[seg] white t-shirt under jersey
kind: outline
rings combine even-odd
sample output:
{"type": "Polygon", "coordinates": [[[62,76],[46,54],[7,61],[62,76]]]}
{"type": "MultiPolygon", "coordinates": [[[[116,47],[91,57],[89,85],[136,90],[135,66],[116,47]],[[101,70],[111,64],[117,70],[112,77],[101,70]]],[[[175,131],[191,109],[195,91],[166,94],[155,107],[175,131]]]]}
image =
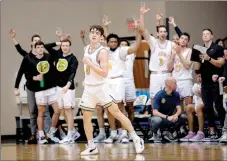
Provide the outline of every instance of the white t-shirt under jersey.
{"type": "Polygon", "coordinates": [[[133,79],[134,77],[133,72],[133,68],[135,57],[136,57],[135,54],[130,54],[126,56],[125,69],[123,75],[124,78],[133,79]]]}
{"type": "MultiPolygon", "coordinates": [[[[174,68],[172,74],[173,77],[177,80],[184,80],[193,79],[192,74],[192,64],[189,69],[186,69],[183,64],[182,64],[178,55],[176,55],[174,61],[174,68]]],[[[191,54],[191,50],[192,49],[188,48],[182,53],[181,53],[184,59],[187,59],[191,54]]]]}
{"type": "MultiPolygon", "coordinates": [[[[104,83],[105,78],[99,75],[88,66],[86,65],[84,65],[84,69],[85,75],[84,84],[87,85],[98,85],[104,83]]],[[[85,57],[91,58],[90,59],[95,65],[100,67],[100,65],[98,61],[99,54],[101,50],[105,49],[106,48],[100,45],[98,48],[97,46],[97,48],[94,52],[90,53],[89,50],[90,45],[87,45],[85,48],[84,58],[85,57]]]]}
{"type": "Polygon", "coordinates": [[[125,67],[126,56],[128,55],[128,51],[129,47],[119,47],[114,51],[109,50],[109,60],[108,71],[108,75],[109,79],[111,77],[116,77],[123,76],[123,74],[125,67]]]}
{"type": "Polygon", "coordinates": [[[148,43],[151,49],[151,54],[149,66],[150,71],[166,71],[168,70],[168,66],[167,66],[171,56],[172,50],[172,42],[168,40],[166,40],[164,44],[160,44],[159,40],[154,38],[153,36],[150,36],[150,39],[148,43]]]}

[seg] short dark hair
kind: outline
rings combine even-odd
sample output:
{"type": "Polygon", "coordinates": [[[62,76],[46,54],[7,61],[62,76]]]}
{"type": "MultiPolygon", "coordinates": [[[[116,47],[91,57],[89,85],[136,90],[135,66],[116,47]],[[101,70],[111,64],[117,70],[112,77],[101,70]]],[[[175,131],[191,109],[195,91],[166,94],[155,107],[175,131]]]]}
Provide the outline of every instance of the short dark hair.
{"type": "Polygon", "coordinates": [[[41,39],[40,35],[36,34],[35,34],[31,37],[31,41],[33,41],[35,37],[39,37],[41,39]]]}
{"type": "Polygon", "coordinates": [[[107,44],[111,38],[116,38],[118,42],[119,45],[120,40],[119,36],[116,34],[112,33],[108,35],[107,38],[107,44]]]}
{"type": "Polygon", "coordinates": [[[35,49],[36,47],[37,46],[43,45],[44,47],[44,43],[41,41],[39,41],[35,43],[35,49]]]}
{"type": "Polygon", "coordinates": [[[157,27],[157,31],[158,33],[160,28],[165,28],[167,32],[167,27],[164,25],[160,25],[158,26],[157,27]]]}
{"type": "Polygon", "coordinates": [[[89,31],[93,30],[91,29],[95,29],[99,31],[100,31],[101,35],[104,35],[104,30],[102,26],[100,25],[92,25],[91,27],[90,25],[90,30],[89,31]]]}
{"type": "Polygon", "coordinates": [[[183,32],[180,36],[180,37],[183,36],[183,35],[188,37],[188,41],[190,41],[190,37],[189,33],[185,32],[183,32]]]}
{"type": "Polygon", "coordinates": [[[213,36],[213,33],[211,29],[207,28],[203,29],[203,31],[209,31],[213,36]]]}
{"type": "Polygon", "coordinates": [[[128,40],[124,39],[123,39],[119,41],[121,42],[120,43],[122,42],[126,42],[128,47],[129,45],[130,47],[130,44],[128,40]]]}
{"type": "Polygon", "coordinates": [[[107,40],[107,38],[104,34],[102,35],[104,38],[104,40],[107,40]]]}
{"type": "Polygon", "coordinates": [[[71,47],[71,41],[68,39],[64,39],[60,41],[63,42],[69,42],[69,43],[71,47]]]}

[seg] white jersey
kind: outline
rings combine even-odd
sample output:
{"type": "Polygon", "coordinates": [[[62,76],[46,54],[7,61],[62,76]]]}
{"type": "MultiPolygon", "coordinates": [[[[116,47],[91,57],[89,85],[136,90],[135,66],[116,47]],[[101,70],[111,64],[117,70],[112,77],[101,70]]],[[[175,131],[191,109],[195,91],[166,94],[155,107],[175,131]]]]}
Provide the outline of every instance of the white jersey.
{"type": "Polygon", "coordinates": [[[114,52],[110,50],[109,51],[109,57],[108,74],[108,78],[112,77],[116,77],[123,76],[124,71],[125,67],[126,56],[128,55],[128,48],[130,47],[118,47],[114,52]]]}
{"type": "Polygon", "coordinates": [[[135,54],[129,54],[131,55],[127,55],[125,65],[125,69],[123,75],[124,78],[133,79],[134,78],[133,73],[133,68],[135,57],[136,57],[135,54]]]}
{"type": "MultiPolygon", "coordinates": [[[[193,79],[192,74],[192,64],[189,69],[186,69],[181,62],[179,57],[180,56],[176,55],[174,61],[174,68],[172,74],[173,77],[177,80],[184,80],[193,79]]],[[[189,55],[190,57],[191,50],[192,49],[188,48],[182,53],[181,53],[184,59],[188,59],[189,55]]]]}
{"type": "MultiPolygon", "coordinates": [[[[99,75],[88,66],[86,65],[84,65],[85,78],[84,83],[86,85],[98,85],[104,83],[105,78],[99,75]]],[[[105,49],[105,47],[101,46],[98,47],[94,52],[90,53],[89,50],[90,45],[87,45],[85,48],[85,52],[84,57],[86,57],[90,58],[90,59],[95,65],[100,67],[100,66],[98,58],[100,50],[105,49]]]]}
{"type": "Polygon", "coordinates": [[[149,67],[150,71],[166,71],[168,70],[168,66],[167,66],[171,56],[172,50],[172,42],[168,40],[166,40],[164,44],[160,44],[158,40],[151,36],[150,35],[149,45],[151,49],[151,53],[149,67]]]}

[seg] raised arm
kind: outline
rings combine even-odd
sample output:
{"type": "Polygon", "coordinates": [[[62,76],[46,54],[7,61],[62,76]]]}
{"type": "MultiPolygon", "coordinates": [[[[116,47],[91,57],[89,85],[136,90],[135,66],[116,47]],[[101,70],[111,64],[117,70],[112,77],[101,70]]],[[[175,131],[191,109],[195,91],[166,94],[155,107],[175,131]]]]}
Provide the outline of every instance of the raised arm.
{"type": "Polygon", "coordinates": [[[179,37],[181,36],[182,32],[178,26],[177,26],[175,22],[174,17],[169,17],[169,24],[173,25],[174,28],[176,32],[179,37]]]}
{"type": "Polygon", "coordinates": [[[62,30],[63,29],[59,28],[56,30],[56,34],[57,36],[59,41],[62,41],[64,39],[62,30]]]}
{"type": "Polygon", "coordinates": [[[23,57],[27,55],[29,53],[27,51],[23,50],[18,42],[15,37],[16,37],[16,33],[15,30],[11,29],[10,31],[10,35],[12,39],[16,49],[18,52],[18,53],[22,55],[23,57]]]}
{"type": "Polygon", "coordinates": [[[108,54],[107,50],[103,49],[102,49],[99,54],[99,57],[100,67],[99,67],[92,62],[89,58],[85,57],[83,58],[82,62],[86,65],[88,66],[95,72],[99,75],[103,77],[107,77],[108,73],[108,54]]]}
{"type": "Polygon", "coordinates": [[[143,2],[141,3],[140,14],[140,20],[142,35],[149,45],[151,50],[151,53],[153,53],[155,48],[155,46],[157,42],[158,41],[154,38],[156,37],[151,36],[148,31],[149,30],[145,29],[144,24],[144,17],[145,13],[147,13],[150,9],[148,8],[147,10],[145,7],[145,3],[143,2]]]}
{"type": "Polygon", "coordinates": [[[145,28],[144,17],[145,13],[146,13],[151,9],[148,8],[147,10],[145,7],[145,3],[143,2],[141,2],[140,15],[140,22],[142,30],[142,34],[144,38],[148,43],[150,40],[151,35],[149,33],[145,28]]]}
{"type": "Polygon", "coordinates": [[[82,29],[81,28],[80,35],[81,39],[84,46],[84,47],[87,46],[87,42],[86,44],[85,39],[86,31],[82,29]]]}
{"type": "Polygon", "coordinates": [[[111,21],[108,20],[108,16],[104,15],[102,22],[103,22],[104,36],[106,36],[106,38],[109,34],[108,27],[111,22],[111,21]]]}
{"type": "Polygon", "coordinates": [[[131,45],[128,49],[128,54],[132,54],[137,52],[137,50],[139,47],[141,43],[142,38],[141,33],[141,32],[140,28],[136,28],[136,39],[135,43],[131,45]]]}
{"type": "Polygon", "coordinates": [[[161,13],[157,13],[156,16],[156,29],[158,33],[158,28],[161,24],[161,19],[163,18],[163,14],[161,13]]]}

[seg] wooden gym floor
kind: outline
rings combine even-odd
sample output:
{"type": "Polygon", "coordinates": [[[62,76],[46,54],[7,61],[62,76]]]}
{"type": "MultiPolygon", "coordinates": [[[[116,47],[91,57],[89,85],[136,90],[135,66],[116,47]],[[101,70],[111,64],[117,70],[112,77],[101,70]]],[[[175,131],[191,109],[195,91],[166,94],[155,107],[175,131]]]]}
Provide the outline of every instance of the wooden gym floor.
{"type": "Polygon", "coordinates": [[[75,143],[77,144],[65,145],[61,145],[57,144],[53,145],[26,145],[6,144],[2,144],[1,153],[1,160],[119,160],[117,161],[126,160],[227,160],[227,145],[220,144],[216,143],[186,143],[176,144],[172,143],[164,144],[145,144],[145,151],[141,154],[135,154],[134,146],[133,143],[127,144],[96,144],[100,152],[99,155],[95,155],[91,156],[83,157],[80,156],[80,152],[85,149],[85,144],[75,143]]]}

